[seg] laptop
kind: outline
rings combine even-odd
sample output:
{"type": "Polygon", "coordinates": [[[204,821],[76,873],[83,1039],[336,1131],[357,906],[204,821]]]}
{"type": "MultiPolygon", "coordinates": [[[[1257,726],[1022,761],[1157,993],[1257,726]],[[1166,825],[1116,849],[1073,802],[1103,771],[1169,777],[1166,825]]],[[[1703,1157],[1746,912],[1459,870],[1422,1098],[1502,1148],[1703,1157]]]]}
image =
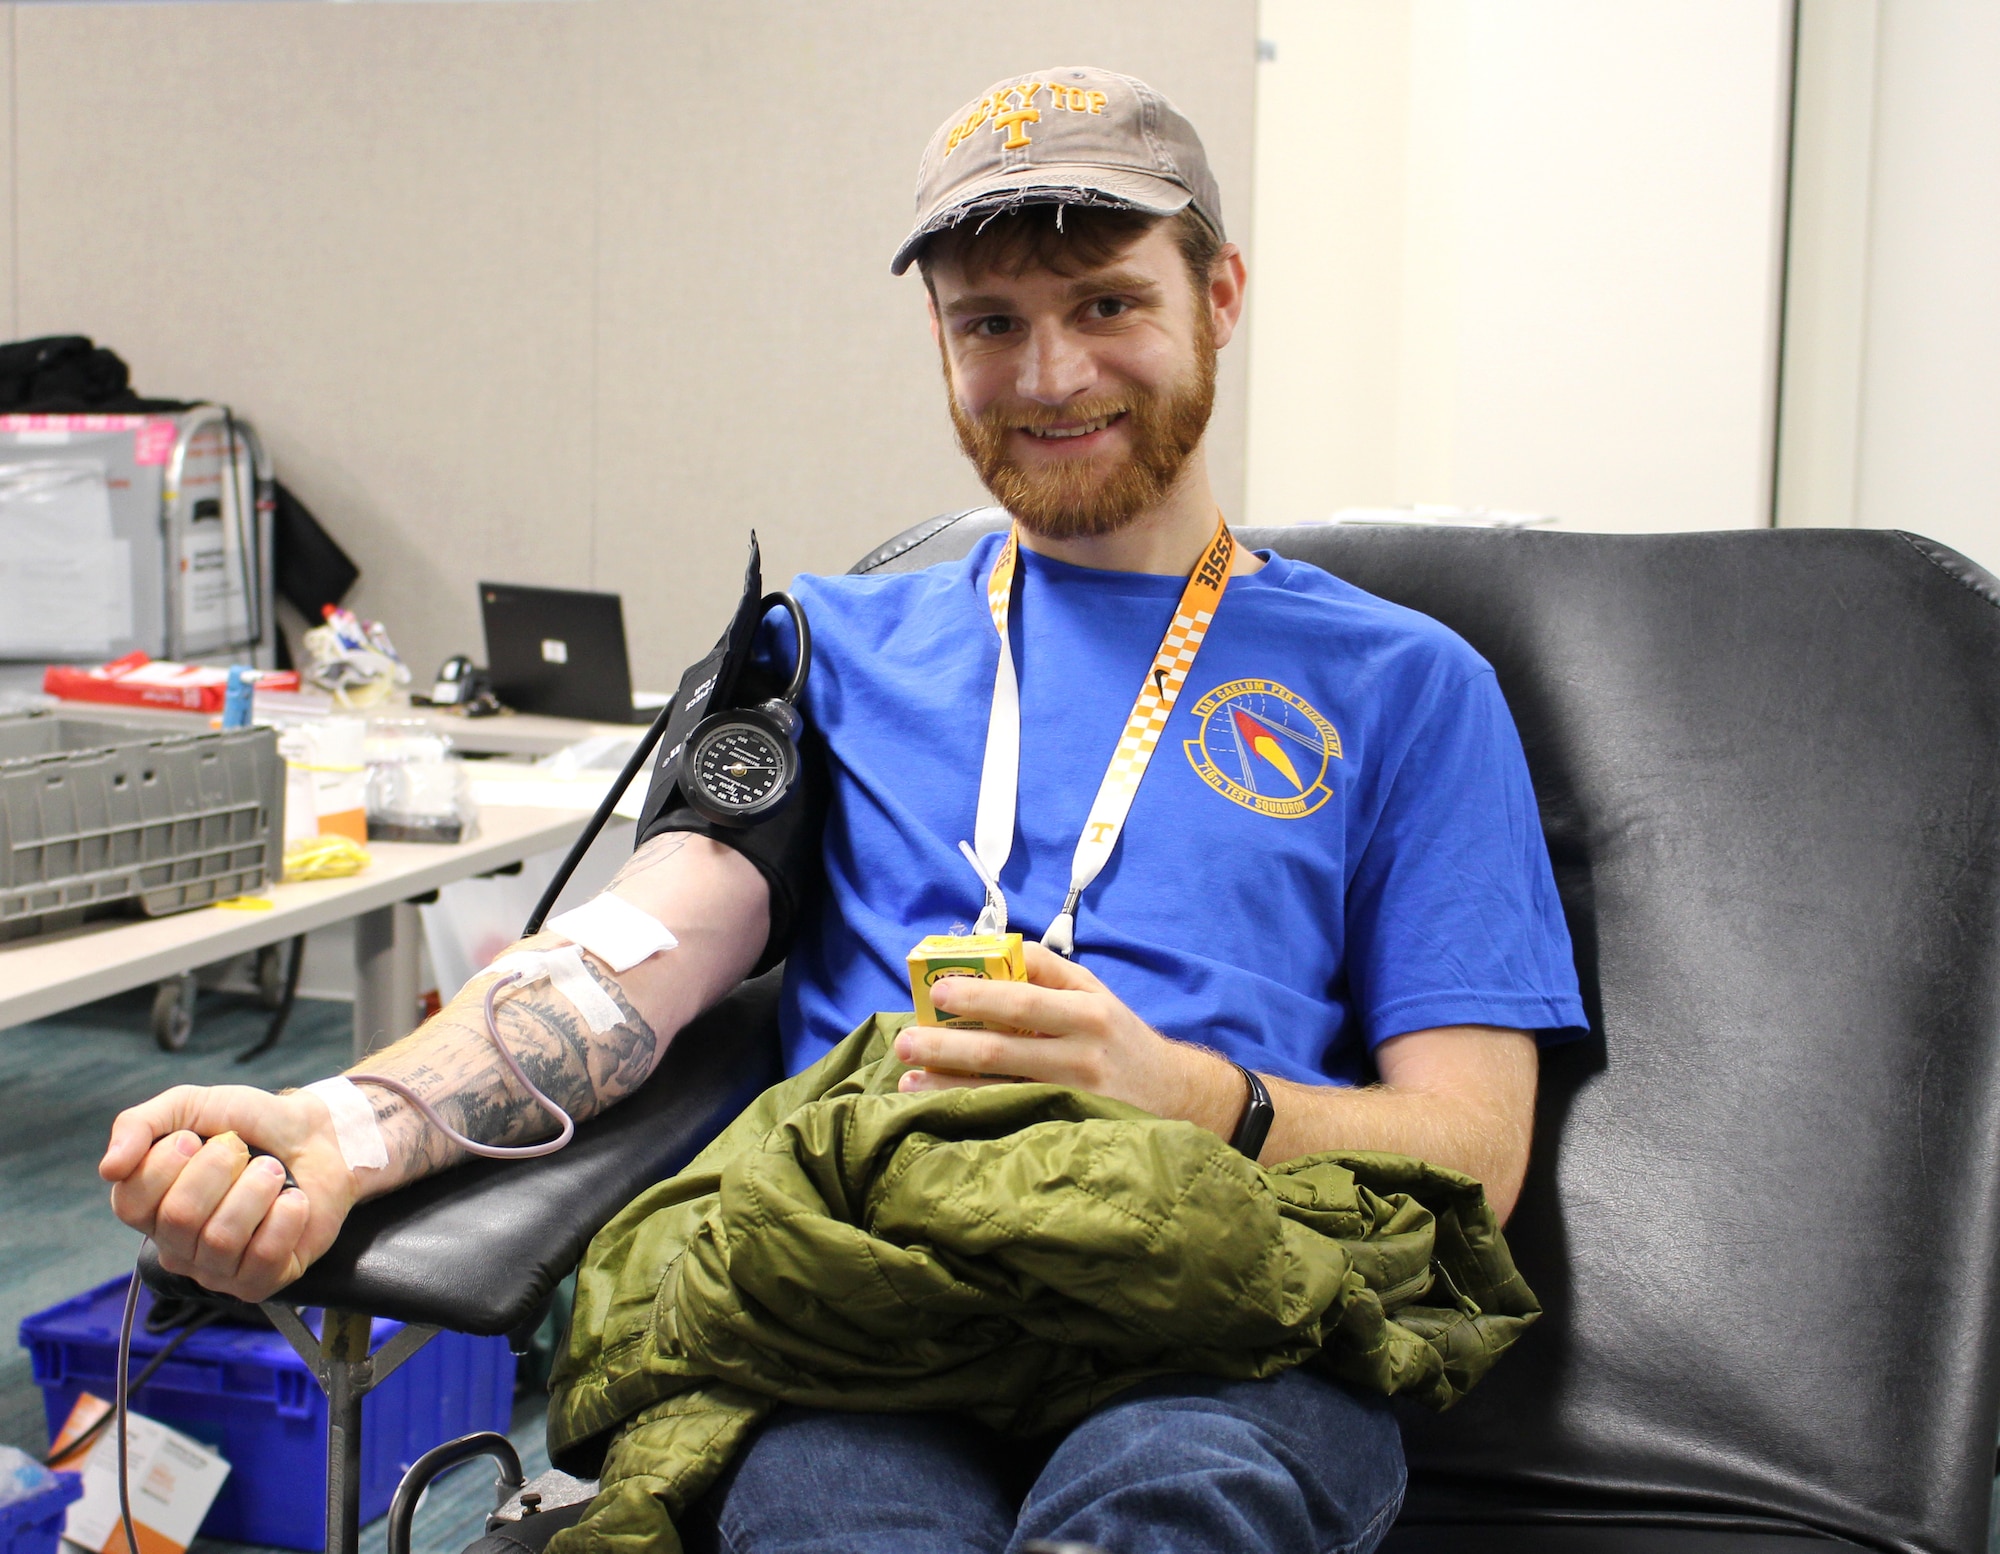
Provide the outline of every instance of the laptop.
{"type": "Polygon", "coordinates": [[[500,702],[520,712],[610,723],[650,723],[663,699],[655,696],[634,699],[619,594],[483,582],[478,584],[491,685],[500,702]]]}

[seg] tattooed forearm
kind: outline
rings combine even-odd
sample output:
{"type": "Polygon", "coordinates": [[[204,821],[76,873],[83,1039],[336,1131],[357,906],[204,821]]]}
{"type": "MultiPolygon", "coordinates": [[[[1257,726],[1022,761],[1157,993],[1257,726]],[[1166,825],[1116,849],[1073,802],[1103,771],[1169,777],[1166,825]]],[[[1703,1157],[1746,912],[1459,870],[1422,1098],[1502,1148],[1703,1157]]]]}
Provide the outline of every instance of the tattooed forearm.
{"type": "MultiPolygon", "coordinates": [[[[593,1032],[569,1002],[544,980],[521,990],[504,990],[494,1005],[498,1033],[534,1085],[580,1122],[629,1095],[652,1073],[663,1043],[603,968],[587,958],[586,968],[619,1006],[621,1022],[607,1031],[593,1032]]],[[[483,998],[487,979],[478,978],[420,1034],[366,1058],[357,1069],[397,1078],[423,1097],[462,1134],[486,1144],[529,1143],[556,1132],[557,1124],[514,1079],[484,1032],[483,998]]],[[[399,1096],[379,1087],[367,1087],[397,1180],[405,1180],[456,1164],[466,1154],[399,1096]]]]}
{"type": "Polygon", "coordinates": [[[682,852],[688,843],[689,832],[668,832],[653,838],[641,845],[612,878],[607,889],[613,889],[653,869],[682,852]]]}
{"type": "MultiPolygon", "coordinates": [[[[533,1083],[578,1121],[596,1115],[645,1083],[677,1032],[736,985],[754,965],[769,930],[768,889],[756,867],[733,850],[697,833],[666,833],[641,845],[612,882],[626,901],[651,914],[676,935],[677,947],[646,959],[615,977],[596,957],[581,951],[584,965],[620,1011],[616,1026],[593,1032],[573,1005],[546,981],[502,990],[494,1014],[501,1038],[533,1083]]],[[[459,1132],[483,1143],[521,1144],[549,1137],[558,1126],[513,1077],[485,1034],[482,1000],[491,979],[480,975],[417,1033],[363,1060],[355,1072],[384,1074],[409,1086],[459,1132]]],[[[390,1165],[364,1182],[369,1197],[460,1161],[465,1153],[392,1091],[364,1085],[390,1153],[390,1165]]],[[[548,951],[569,942],[553,932],[522,941],[514,949],[548,951]]]]}

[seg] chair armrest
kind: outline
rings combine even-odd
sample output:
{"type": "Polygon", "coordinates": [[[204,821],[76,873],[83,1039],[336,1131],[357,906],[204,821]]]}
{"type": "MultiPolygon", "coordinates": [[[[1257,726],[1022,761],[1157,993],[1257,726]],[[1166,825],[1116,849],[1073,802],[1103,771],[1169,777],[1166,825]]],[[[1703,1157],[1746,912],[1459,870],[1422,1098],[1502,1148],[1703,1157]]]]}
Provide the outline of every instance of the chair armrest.
{"type": "MultiPolygon", "coordinates": [[[[660,1066],[639,1091],[601,1116],[579,1125],[569,1147],[534,1161],[474,1161],[355,1208],[332,1248],[277,1298],[300,1306],[325,1306],[482,1335],[513,1334],[539,1318],[554,1288],[578,1262],[593,1235],[641,1191],[677,1170],[779,1074],[776,1013],[781,969],[744,984],[676,1036],[660,1066]]],[[[141,1273],[148,1285],[161,1293],[186,1293],[192,1284],[160,1270],[149,1242],[141,1273]]]]}

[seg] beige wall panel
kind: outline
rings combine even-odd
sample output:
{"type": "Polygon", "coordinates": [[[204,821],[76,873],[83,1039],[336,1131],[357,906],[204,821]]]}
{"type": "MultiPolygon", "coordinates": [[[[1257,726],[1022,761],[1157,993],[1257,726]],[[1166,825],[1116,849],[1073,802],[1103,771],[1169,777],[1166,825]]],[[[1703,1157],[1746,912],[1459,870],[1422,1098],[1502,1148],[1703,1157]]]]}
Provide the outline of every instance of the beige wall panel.
{"type": "Polygon", "coordinates": [[[1267,281],[1253,331],[1250,514],[1252,522],[1317,521],[1344,507],[1428,503],[1551,513],[1575,529],[1631,530],[1751,526],[1767,521],[1790,0],[1682,0],[1666,5],[1605,5],[1596,0],[1263,0],[1263,32],[1273,45],[1258,98],[1258,248],[1267,281]]]}
{"type": "Polygon", "coordinates": [[[5,329],[4,339],[12,340],[21,337],[17,327],[15,272],[13,101],[14,85],[13,52],[15,5],[0,3],[0,327],[5,329]]]}
{"type": "Polygon", "coordinates": [[[1256,257],[1252,296],[1277,305],[1252,309],[1249,328],[1251,436],[1247,507],[1251,523],[1289,522],[1326,516],[1334,493],[1347,503],[1387,505],[1398,500],[1399,372],[1404,353],[1400,335],[1409,193],[1411,18],[1403,5],[1331,4],[1324,0],[1263,0],[1263,27],[1275,47],[1259,71],[1256,101],[1256,257]]]}
{"type": "Polygon", "coordinates": [[[1683,0],[1668,6],[1603,6],[1595,0],[1519,0],[1509,7],[1469,7],[1471,60],[1459,299],[1458,424],[1452,456],[1458,502],[1557,514],[1566,528],[1632,531],[1750,527],[1769,523],[1790,14],[1788,0],[1683,0]]]}
{"type": "Polygon", "coordinates": [[[1850,526],[1854,521],[1857,450],[1867,312],[1869,221],[1880,0],[1808,0],[1798,10],[1778,439],[1777,523],[1782,526],[1850,526]]]}
{"type": "Polygon", "coordinates": [[[1861,526],[1903,528],[1934,536],[1991,569],[2000,565],[2000,235],[2000,7],[1949,0],[1898,0],[1883,6],[1880,20],[1866,327],[1855,522],[1861,526]]]}
{"type": "MultiPolygon", "coordinates": [[[[840,571],[871,545],[925,516],[982,498],[951,439],[917,277],[891,278],[887,260],[909,223],[916,160],[931,130],[958,105],[1004,74],[1060,63],[1092,62],[1143,76],[1169,95],[1200,127],[1216,167],[1233,236],[1248,236],[1255,25],[1251,0],[1030,1],[986,10],[917,0],[811,6],[764,0],[721,6],[601,0],[601,211],[598,585],[623,591],[637,678],[660,687],[715,638],[740,573],[745,530],[757,526],[773,586],[800,570],[840,571]]],[[[1222,502],[1241,512],[1244,408],[1242,342],[1227,357],[1212,444],[1222,502]]]]}
{"type": "Polygon", "coordinates": [[[347,6],[310,4],[24,5],[16,11],[20,333],[88,332],[127,355],[145,392],[226,399],[255,418],[282,474],[365,568],[355,605],[385,620],[421,678],[445,653],[479,645],[474,579],[482,575],[583,587],[591,577],[592,6],[545,4],[347,6]]]}

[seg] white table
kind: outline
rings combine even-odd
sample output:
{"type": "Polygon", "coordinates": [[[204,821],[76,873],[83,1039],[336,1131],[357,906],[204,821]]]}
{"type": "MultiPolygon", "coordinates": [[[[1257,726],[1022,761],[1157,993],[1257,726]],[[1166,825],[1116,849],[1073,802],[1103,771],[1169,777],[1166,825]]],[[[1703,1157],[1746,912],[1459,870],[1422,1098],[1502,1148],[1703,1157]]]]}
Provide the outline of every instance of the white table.
{"type": "Polygon", "coordinates": [[[508,714],[472,719],[449,709],[405,707],[385,710],[372,715],[421,719],[450,737],[456,749],[470,755],[522,756],[531,757],[547,755],[582,740],[612,733],[636,740],[646,732],[648,724],[610,724],[533,714],[508,714]]]}
{"type": "MultiPolygon", "coordinates": [[[[532,714],[507,714],[470,719],[451,709],[419,707],[393,702],[341,715],[420,721],[449,736],[458,751],[473,756],[535,757],[551,754],[581,740],[607,734],[621,734],[635,739],[646,732],[647,724],[610,724],[532,714]]],[[[69,702],[57,709],[65,716],[100,717],[123,723],[169,728],[179,731],[216,726],[214,716],[166,709],[69,702]]]]}
{"type": "Polygon", "coordinates": [[[574,842],[590,815],[584,811],[489,806],[482,808],[478,837],[456,845],[371,842],[372,866],[349,878],[275,885],[268,911],[207,907],[156,919],[110,919],[0,947],[0,1028],[13,1026],[257,949],[342,920],[356,919],[355,1056],[405,1036],[414,1026],[418,1001],[418,923],[412,898],[574,842]]]}

